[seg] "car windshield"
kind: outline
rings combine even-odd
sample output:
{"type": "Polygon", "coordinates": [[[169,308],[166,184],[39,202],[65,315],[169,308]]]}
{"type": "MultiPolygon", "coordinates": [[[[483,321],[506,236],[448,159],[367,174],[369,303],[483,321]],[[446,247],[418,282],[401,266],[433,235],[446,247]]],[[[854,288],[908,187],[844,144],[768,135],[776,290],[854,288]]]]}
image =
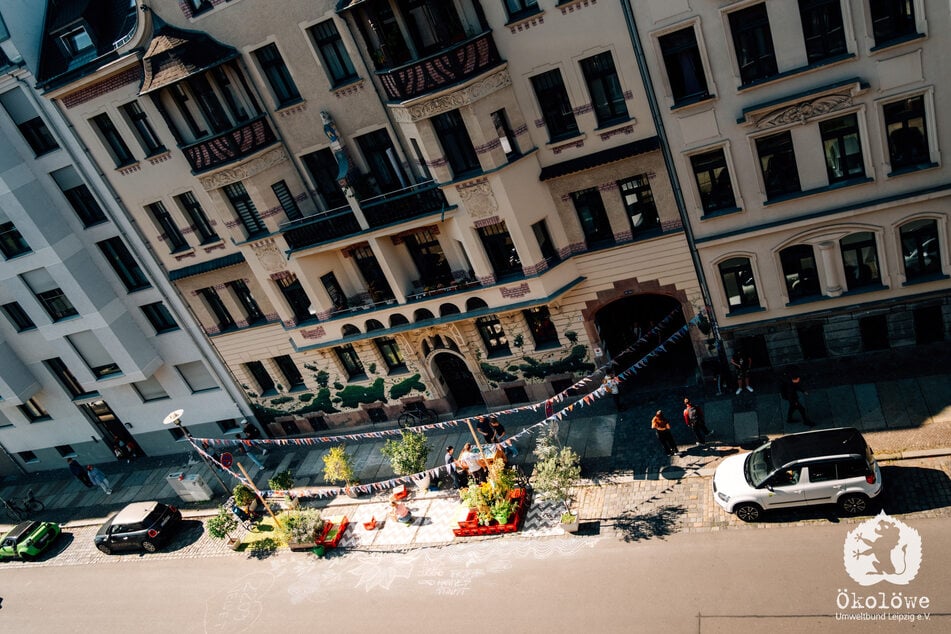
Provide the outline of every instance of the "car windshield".
{"type": "Polygon", "coordinates": [[[758,487],[762,485],[774,469],[772,463],[770,449],[770,444],[766,444],[749,454],[745,462],[744,469],[745,478],[750,485],[754,487],[758,487]]]}

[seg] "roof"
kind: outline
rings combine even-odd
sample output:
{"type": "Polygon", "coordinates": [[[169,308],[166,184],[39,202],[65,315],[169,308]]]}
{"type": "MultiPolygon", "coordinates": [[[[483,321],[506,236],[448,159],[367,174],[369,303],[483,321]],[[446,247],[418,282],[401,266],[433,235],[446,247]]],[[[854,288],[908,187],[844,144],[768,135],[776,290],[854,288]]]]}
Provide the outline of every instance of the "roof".
{"type": "Polygon", "coordinates": [[[11,538],[15,540],[18,540],[28,533],[30,533],[38,527],[39,522],[35,521],[27,521],[17,525],[3,537],[7,538],[11,538]]]}
{"type": "Polygon", "coordinates": [[[206,262],[189,266],[169,272],[169,279],[173,281],[242,263],[246,260],[242,253],[238,252],[206,262]]]}
{"type": "Polygon", "coordinates": [[[854,428],[838,428],[834,429],[811,431],[784,436],[772,441],[770,447],[773,465],[779,468],[794,461],[830,456],[847,455],[855,455],[864,456],[867,450],[867,444],[860,432],[854,428]]]}
{"type": "Polygon", "coordinates": [[[132,503],[123,508],[113,519],[113,525],[117,524],[122,525],[139,523],[143,522],[159,503],[156,501],[145,501],[132,503]]]}
{"type": "Polygon", "coordinates": [[[659,149],[659,138],[654,136],[604,150],[544,167],[540,174],[539,179],[543,181],[590,169],[602,165],[622,160],[630,157],[659,149]]]}
{"type": "Polygon", "coordinates": [[[178,82],[190,76],[212,68],[238,56],[238,51],[232,47],[220,43],[205,33],[181,29],[171,26],[156,18],[153,38],[143,59],[144,80],[139,94],[144,94],[178,82]]]}

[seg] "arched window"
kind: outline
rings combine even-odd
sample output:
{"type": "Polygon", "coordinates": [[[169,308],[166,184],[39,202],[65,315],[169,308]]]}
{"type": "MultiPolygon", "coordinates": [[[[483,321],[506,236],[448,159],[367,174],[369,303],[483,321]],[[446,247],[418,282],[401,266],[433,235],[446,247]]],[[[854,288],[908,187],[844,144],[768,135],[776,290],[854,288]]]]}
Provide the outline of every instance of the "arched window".
{"type": "Polygon", "coordinates": [[[395,313],[389,318],[390,327],[394,327],[399,325],[408,324],[409,320],[403,315],[399,313],[395,313]]]}
{"type": "Polygon", "coordinates": [[[853,290],[864,287],[881,285],[881,277],[876,246],[875,235],[871,232],[858,232],[840,239],[840,247],[848,290],[853,290]]]}
{"type": "Polygon", "coordinates": [[[443,317],[454,314],[458,314],[461,312],[458,307],[451,303],[445,303],[440,306],[440,316],[443,317]]]}
{"type": "Polygon", "coordinates": [[[780,252],[780,259],[789,300],[792,301],[820,295],[821,293],[814,251],[812,245],[794,245],[780,252]]]}
{"type": "Polygon", "coordinates": [[[436,319],[433,313],[427,309],[422,308],[418,309],[414,312],[414,322],[418,323],[418,322],[430,319],[436,319]]]}
{"type": "Polygon", "coordinates": [[[381,322],[375,319],[370,319],[365,322],[365,331],[368,332],[375,330],[385,329],[385,326],[381,322]]]}
{"type": "Polygon", "coordinates": [[[730,311],[760,306],[756,285],[749,258],[738,257],[729,259],[719,264],[720,275],[730,311]]]}
{"type": "Polygon", "coordinates": [[[486,302],[480,298],[476,297],[471,297],[466,302],[466,311],[468,312],[488,307],[486,302]]]}
{"type": "Polygon", "coordinates": [[[341,332],[344,337],[348,336],[357,335],[361,332],[357,326],[350,324],[346,324],[342,326],[341,332]]]}

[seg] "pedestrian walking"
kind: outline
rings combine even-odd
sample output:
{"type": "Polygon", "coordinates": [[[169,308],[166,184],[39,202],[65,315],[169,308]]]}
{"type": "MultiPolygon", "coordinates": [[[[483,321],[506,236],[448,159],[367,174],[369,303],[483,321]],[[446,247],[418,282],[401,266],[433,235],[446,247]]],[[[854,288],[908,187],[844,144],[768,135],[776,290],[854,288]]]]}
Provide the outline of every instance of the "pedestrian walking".
{"type": "Polygon", "coordinates": [[[688,398],[684,398],[685,409],[683,411],[683,416],[685,424],[692,430],[697,440],[698,445],[703,445],[706,441],[706,437],[712,433],[707,427],[705,423],[705,417],[702,408],[698,405],[692,403],[688,398]]]}
{"type": "Polygon", "coordinates": [[[800,374],[797,369],[792,369],[784,375],[780,385],[780,394],[783,399],[787,401],[789,406],[786,423],[789,424],[793,423],[793,413],[798,411],[802,419],[803,424],[809,427],[815,426],[815,422],[810,419],[802,402],[799,395],[800,391],[803,395],[809,394],[804,388],[800,374]]]}
{"type": "Polygon", "coordinates": [[[444,461],[447,466],[450,485],[453,489],[459,489],[462,485],[462,479],[459,472],[454,454],[454,447],[450,444],[446,449],[444,461]]]}
{"type": "MultiPolygon", "coordinates": [[[[487,442],[498,444],[500,444],[506,439],[506,431],[497,418],[494,417],[490,419],[490,425],[491,435],[487,440],[487,442]]],[[[509,458],[513,458],[517,456],[518,452],[514,445],[503,446],[503,450],[509,458]]]]}
{"type": "Polygon", "coordinates": [[[86,467],[89,480],[95,485],[99,486],[108,495],[112,495],[112,488],[105,474],[100,470],[92,465],[86,467]]]}
{"type": "Polygon", "coordinates": [[[675,440],[672,434],[670,424],[661,410],[658,409],[651,422],[651,426],[655,431],[658,439],[667,455],[672,456],[678,453],[678,448],[675,440]]]}
{"type": "Polygon", "coordinates": [[[113,452],[117,459],[121,461],[124,460],[127,464],[131,464],[131,457],[127,449],[125,442],[117,438],[116,438],[113,445],[113,452]]]}
{"type": "MultiPolygon", "coordinates": [[[[250,460],[260,469],[264,469],[264,464],[254,453],[254,445],[246,446],[243,442],[237,446],[236,454],[247,456],[246,457],[250,460]]],[[[251,439],[245,434],[246,441],[251,439]]]]}
{"type": "Polygon", "coordinates": [[[737,349],[732,356],[730,362],[734,369],[737,379],[737,388],[735,394],[740,394],[744,388],[751,393],[755,390],[750,386],[749,374],[752,362],[751,357],[744,351],[737,349]]]}
{"type": "Polygon", "coordinates": [[[602,383],[607,393],[611,395],[612,397],[617,411],[623,411],[624,409],[621,404],[619,393],[619,380],[613,372],[607,372],[604,377],[602,383]]]}
{"type": "Polygon", "coordinates": [[[67,461],[68,467],[71,473],[88,488],[92,488],[93,485],[88,476],[85,467],[77,461],[72,458],[68,458],[67,461]]]}
{"type": "Polygon", "coordinates": [[[491,419],[479,418],[476,426],[479,432],[482,436],[485,443],[491,443],[494,432],[491,427],[491,419]]]}

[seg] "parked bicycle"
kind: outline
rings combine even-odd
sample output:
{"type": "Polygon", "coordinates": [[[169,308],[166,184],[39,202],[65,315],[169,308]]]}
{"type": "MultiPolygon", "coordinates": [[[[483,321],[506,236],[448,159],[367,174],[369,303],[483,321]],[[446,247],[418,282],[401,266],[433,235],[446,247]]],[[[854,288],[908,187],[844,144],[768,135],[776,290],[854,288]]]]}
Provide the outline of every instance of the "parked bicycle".
{"type": "Polygon", "coordinates": [[[437,414],[433,410],[426,407],[421,403],[417,402],[405,405],[398,419],[399,428],[406,429],[418,425],[427,425],[437,422],[437,414]]]}
{"type": "Polygon", "coordinates": [[[45,504],[39,500],[35,498],[32,489],[28,491],[27,496],[19,500],[8,500],[0,497],[0,502],[3,506],[6,513],[12,520],[21,521],[29,514],[39,512],[45,509],[45,504]]]}

